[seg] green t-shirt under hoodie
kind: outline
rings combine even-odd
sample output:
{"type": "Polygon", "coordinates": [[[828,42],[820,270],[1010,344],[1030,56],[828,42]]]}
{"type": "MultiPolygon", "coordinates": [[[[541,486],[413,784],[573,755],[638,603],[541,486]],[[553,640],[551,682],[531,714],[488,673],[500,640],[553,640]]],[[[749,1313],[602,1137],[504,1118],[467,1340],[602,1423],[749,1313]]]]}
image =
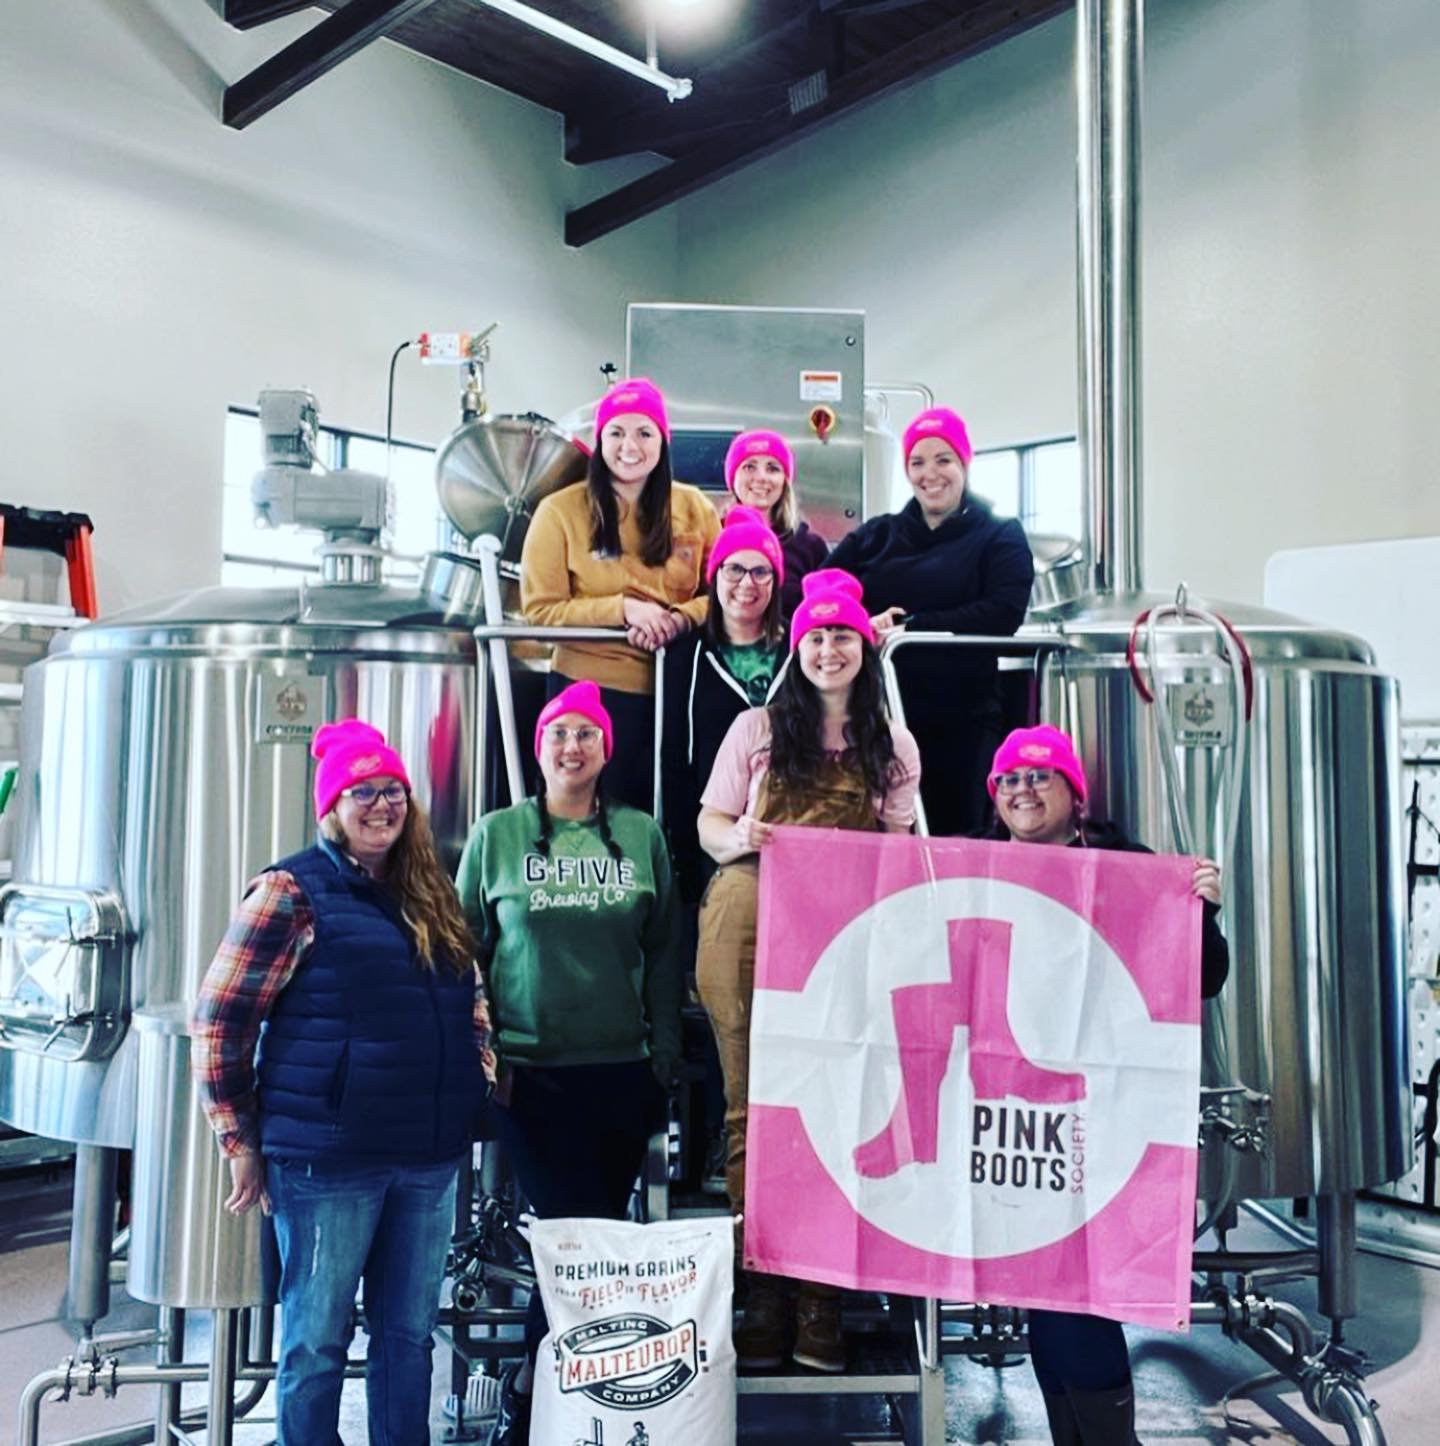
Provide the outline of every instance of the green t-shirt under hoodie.
{"type": "Polygon", "coordinates": [[[679,913],[664,836],[650,816],[627,806],[607,804],[611,834],[622,855],[613,859],[594,820],[552,819],[548,856],[535,846],[540,834],[539,811],[533,799],[486,815],[470,834],[456,883],[485,970],[498,1050],[503,1060],[539,1065],[570,1065],[656,1058],[663,1068],[679,1061],[682,978],[679,913]]]}

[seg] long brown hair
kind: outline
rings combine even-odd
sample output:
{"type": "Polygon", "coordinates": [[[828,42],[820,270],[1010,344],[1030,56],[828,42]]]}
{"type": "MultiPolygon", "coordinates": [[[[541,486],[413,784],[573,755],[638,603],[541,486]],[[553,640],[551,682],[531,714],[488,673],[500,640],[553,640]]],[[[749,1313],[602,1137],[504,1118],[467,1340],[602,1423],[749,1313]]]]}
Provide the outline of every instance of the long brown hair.
{"type": "MultiPolygon", "coordinates": [[[[409,800],[401,833],[386,858],[384,881],[398,899],[402,915],[414,939],[418,962],[425,970],[434,970],[439,963],[461,977],[474,967],[474,943],[452,880],[439,863],[427,815],[412,795],[409,800]]],[[[321,820],[320,829],[325,838],[343,848],[348,841],[334,808],[321,820]]]]}
{"type": "MultiPolygon", "coordinates": [[[[662,437],[659,459],[646,480],[637,503],[637,524],[641,535],[640,558],[647,566],[661,566],[669,559],[672,549],[671,514],[670,508],[672,477],[668,439],[662,437]]],[[[587,483],[591,517],[591,547],[594,552],[605,557],[618,557],[621,553],[619,516],[612,475],[603,457],[598,437],[589,464],[587,483]]]]}
{"type": "MultiPolygon", "coordinates": [[[[797,657],[792,659],[774,696],[767,706],[771,726],[770,771],[781,782],[794,788],[813,784],[826,757],[823,745],[823,706],[818,691],[805,675],[797,657]]],[[[878,652],[868,640],[862,640],[862,665],[851,685],[844,733],[846,761],[858,765],[872,795],[884,798],[894,780],[897,760],[886,707],[878,652]]]]}

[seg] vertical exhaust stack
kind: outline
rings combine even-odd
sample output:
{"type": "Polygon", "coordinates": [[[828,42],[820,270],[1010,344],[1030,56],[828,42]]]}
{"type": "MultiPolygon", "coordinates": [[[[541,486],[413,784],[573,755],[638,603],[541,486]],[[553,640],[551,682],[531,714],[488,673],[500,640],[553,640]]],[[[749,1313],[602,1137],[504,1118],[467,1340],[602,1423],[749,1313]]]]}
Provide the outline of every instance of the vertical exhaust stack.
{"type": "Polygon", "coordinates": [[[1086,549],[1093,589],[1108,595],[1142,590],[1142,541],[1139,223],[1141,66],[1143,0],[1077,0],[1078,164],[1079,434],[1086,489],[1086,549]]]}

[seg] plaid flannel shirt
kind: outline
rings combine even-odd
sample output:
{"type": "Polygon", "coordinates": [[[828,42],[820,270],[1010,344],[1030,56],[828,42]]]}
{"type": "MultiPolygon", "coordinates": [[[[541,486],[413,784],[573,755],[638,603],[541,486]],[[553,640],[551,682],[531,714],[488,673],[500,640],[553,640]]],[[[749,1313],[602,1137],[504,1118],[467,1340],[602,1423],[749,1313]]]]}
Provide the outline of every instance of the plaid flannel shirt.
{"type": "MultiPolygon", "coordinates": [[[[261,1026],[314,941],[314,919],[310,903],[291,873],[271,870],[251,881],[204,978],[192,1016],[192,1070],[204,1111],[226,1156],[256,1152],[260,1146],[254,1060],[261,1026]]],[[[491,1046],[491,1022],[485,993],[477,970],[474,1011],[474,1036],[487,1080],[495,1081],[495,1056],[491,1046]]]]}

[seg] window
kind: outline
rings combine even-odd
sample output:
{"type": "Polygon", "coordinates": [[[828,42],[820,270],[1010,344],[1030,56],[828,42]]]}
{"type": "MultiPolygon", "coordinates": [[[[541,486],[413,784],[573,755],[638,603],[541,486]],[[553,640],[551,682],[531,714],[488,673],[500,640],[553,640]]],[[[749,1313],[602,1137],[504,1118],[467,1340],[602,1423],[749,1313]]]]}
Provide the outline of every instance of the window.
{"type": "MultiPolygon", "coordinates": [[[[262,445],[257,411],[231,407],[226,416],[222,502],[222,584],[229,586],[272,586],[295,582],[301,573],[319,574],[319,533],[290,527],[271,529],[256,522],[251,501],[251,480],[262,464],[262,445]]],[[[322,464],[331,468],[352,467],[390,477],[388,545],[397,556],[386,564],[386,574],[401,577],[416,575],[419,555],[450,545],[452,532],[438,505],[433,478],[434,450],[411,442],[393,442],[388,469],[383,437],[321,426],[316,447],[322,464]]]]}
{"type": "Polygon", "coordinates": [[[1061,438],[975,453],[972,463],[969,483],[979,495],[992,503],[997,515],[1019,517],[1028,534],[1056,534],[1080,540],[1083,526],[1083,502],[1080,456],[1075,438],[1061,438]]]}

